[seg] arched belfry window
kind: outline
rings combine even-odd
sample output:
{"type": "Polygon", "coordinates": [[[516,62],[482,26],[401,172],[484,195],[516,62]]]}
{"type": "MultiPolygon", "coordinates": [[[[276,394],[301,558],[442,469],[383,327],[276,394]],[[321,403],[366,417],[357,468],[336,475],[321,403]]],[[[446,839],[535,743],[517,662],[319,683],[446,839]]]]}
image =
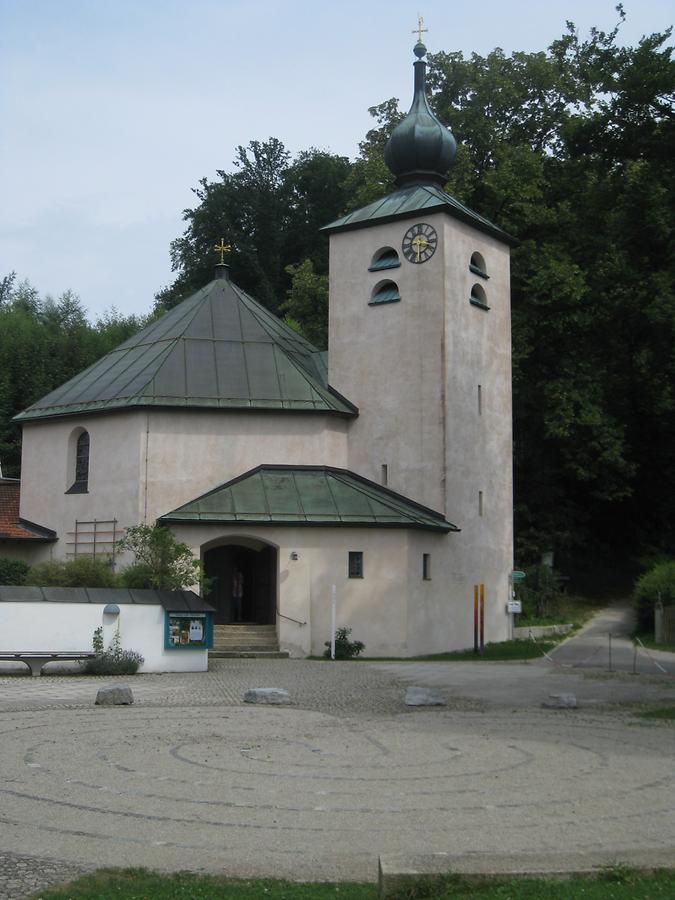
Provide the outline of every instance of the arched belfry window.
{"type": "Polygon", "coordinates": [[[369,305],[378,305],[400,301],[401,297],[397,286],[395,282],[389,280],[385,280],[378,283],[373,290],[369,301],[369,305]]]}
{"type": "Polygon", "coordinates": [[[479,252],[474,252],[471,257],[469,268],[471,272],[487,280],[489,276],[487,272],[487,268],[483,257],[479,252]]]}
{"type": "Polygon", "coordinates": [[[74,476],[74,480],[67,493],[88,493],[89,460],[90,456],[90,436],[88,431],[81,429],[75,438],[73,450],[71,454],[71,477],[74,476]]]}
{"type": "Polygon", "coordinates": [[[397,251],[391,247],[382,247],[373,256],[371,263],[369,267],[369,271],[377,271],[391,268],[400,267],[401,263],[397,251]]]}
{"type": "Polygon", "coordinates": [[[487,295],[481,284],[474,284],[471,290],[470,300],[471,304],[487,311],[490,308],[487,301],[487,295]]]}

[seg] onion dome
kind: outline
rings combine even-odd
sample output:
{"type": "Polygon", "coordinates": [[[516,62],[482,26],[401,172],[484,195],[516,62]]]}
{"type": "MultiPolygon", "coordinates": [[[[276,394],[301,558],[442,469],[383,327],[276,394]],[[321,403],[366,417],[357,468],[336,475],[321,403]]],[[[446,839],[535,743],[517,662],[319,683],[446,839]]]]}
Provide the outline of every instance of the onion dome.
{"type": "Polygon", "coordinates": [[[413,184],[437,184],[442,187],[447,179],[447,174],[456,154],[456,141],[450,130],[442,125],[429,107],[426,92],[426,62],[423,58],[428,50],[419,40],[413,51],[418,58],[414,64],[414,94],[411,107],[406,117],[396,126],[385,147],[384,158],[388,167],[395,176],[397,187],[413,184]]]}

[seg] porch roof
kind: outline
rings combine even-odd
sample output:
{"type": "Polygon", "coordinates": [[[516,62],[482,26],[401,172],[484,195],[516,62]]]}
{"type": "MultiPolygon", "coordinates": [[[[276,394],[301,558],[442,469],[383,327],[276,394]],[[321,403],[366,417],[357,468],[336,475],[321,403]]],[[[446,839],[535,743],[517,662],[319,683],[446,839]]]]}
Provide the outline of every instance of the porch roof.
{"type": "Polygon", "coordinates": [[[445,532],[460,530],[435,511],[348,470],[324,466],[288,466],[262,465],[218,487],[161,517],[159,521],[166,524],[227,524],[234,523],[347,527],[414,528],[445,532]]]}

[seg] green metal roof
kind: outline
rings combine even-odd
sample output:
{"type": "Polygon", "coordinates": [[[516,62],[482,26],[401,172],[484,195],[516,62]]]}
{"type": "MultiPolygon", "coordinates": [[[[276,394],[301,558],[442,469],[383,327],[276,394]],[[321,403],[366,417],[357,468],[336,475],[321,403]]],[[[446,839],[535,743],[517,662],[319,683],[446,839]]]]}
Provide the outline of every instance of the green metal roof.
{"type": "Polygon", "coordinates": [[[359,410],[327,384],[326,356],[225,277],[220,276],[81,373],[16,416],[17,421],[139,407],[163,407],[308,411],[354,416],[359,410]]]}
{"type": "Polygon", "coordinates": [[[162,523],[225,524],[233,523],[318,526],[418,528],[443,532],[459,531],[440,514],[384,487],[344,469],[329,467],[299,467],[262,465],[216,488],[160,518],[162,523]]]}
{"type": "Polygon", "coordinates": [[[511,246],[517,245],[517,240],[492,223],[451,196],[438,187],[431,184],[415,184],[400,189],[325,226],[322,230],[330,233],[359,228],[394,220],[416,216],[421,212],[445,212],[453,216],[511,246]]]}

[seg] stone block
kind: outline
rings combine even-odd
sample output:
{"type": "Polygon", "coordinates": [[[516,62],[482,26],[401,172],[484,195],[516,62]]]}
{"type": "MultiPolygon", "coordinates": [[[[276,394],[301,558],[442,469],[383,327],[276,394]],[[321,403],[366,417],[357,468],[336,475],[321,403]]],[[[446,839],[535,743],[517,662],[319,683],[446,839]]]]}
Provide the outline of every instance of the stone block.
{"type": "Polygon", "coordinates": [[[576,709],[578,705],[576,695],[569,693],[562,693],[560,694],[553,694],[549,695],[549,699],[542,704],[543,708],[554,709],[576,709]]]}
{"type": "Polygon", "coordinates": [[[411,706],[446,706],[447,702],[441,691],[433,688],[414,686],[407,687],[405,698],[405,704],[411,706]]]}
{"type": "Polygon", "coordinates": [[[256,688],[247,690],[244,696],[244,702],[249,703],[276,705],[291,704],[289,693],[285,689],[273,688],[256,688]]]}
{"type": "Polygon", "coordinates": [[[99,689],[96,698],[95,705],[130,705],[134,702],[131,688],[126,685],[110,685],[99,689]]]}

